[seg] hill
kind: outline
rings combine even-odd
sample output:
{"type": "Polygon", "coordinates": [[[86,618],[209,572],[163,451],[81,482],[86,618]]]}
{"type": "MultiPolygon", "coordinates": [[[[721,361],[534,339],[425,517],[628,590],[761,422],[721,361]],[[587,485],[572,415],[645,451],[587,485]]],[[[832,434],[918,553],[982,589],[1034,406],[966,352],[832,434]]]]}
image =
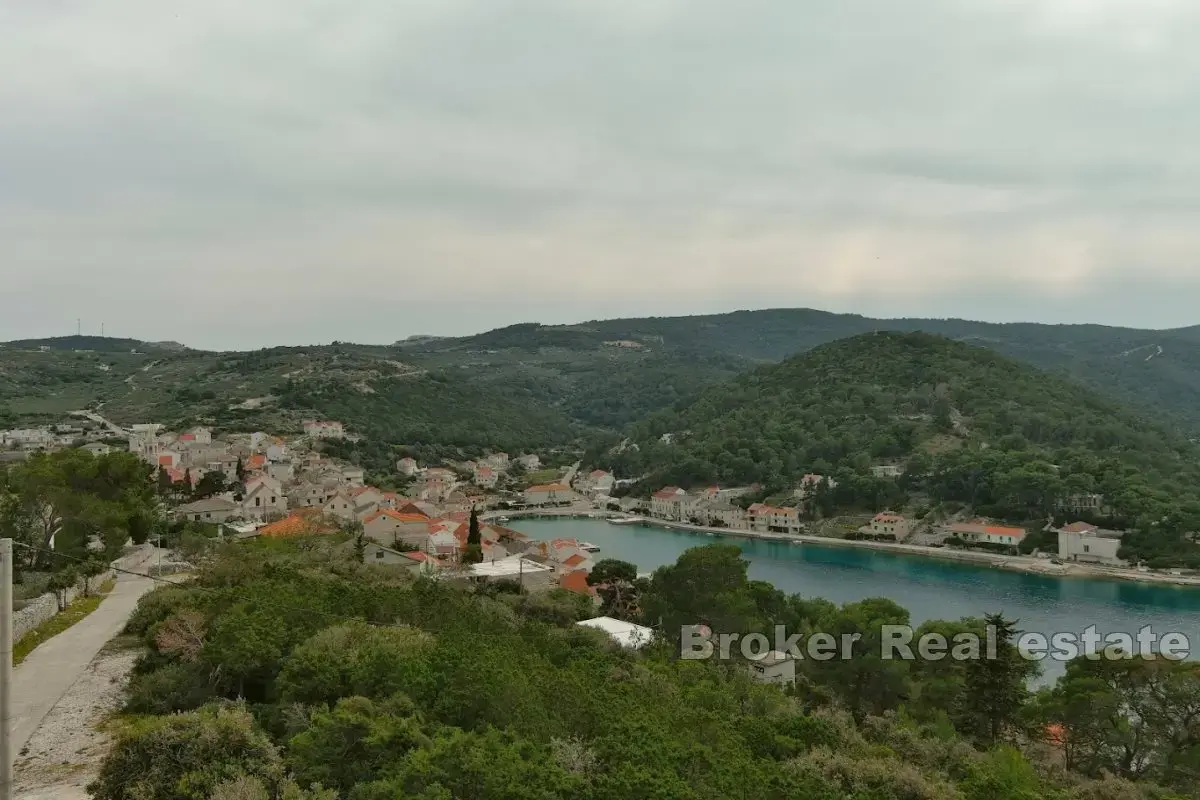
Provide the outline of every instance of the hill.
{"type": "Polygon", "coordinates": [[[1178,524],[1200,527],[1200,506],[1194,503],[1200,480],[1200,454],[1195,446],[1172,431],[1091,390],[986,349],[926,334],[882,332],[849,338],[756,370],[703,392],[695,402],[654,415],[634,426],[627,445],[595,459],[625,474],[647,475],[645,486],[762,483],[770,492],[789,491],[809,471],[835,476],[839,485],[830,504],[877,510],[919,493],[939,502],[967,504],[982,512],[1015,519],[1043,519],[1054,512],[1058,501],[1073,494],[1102,492],[1123,521],[1150,523],[1186,507],[1191,516],[1178,524]],[[870,467],[880,463],[907,463],[908,473],[900,483],[873,477],[870,467]]]}
{"type": "MultiPolygon", "coordinates": [[[[562,348],[578,351],[594,351],[606,347],[605,343],[622,342],[656,352],[716,355],[746,365],[775,361],[842,338],[879,330],[930,333],[987,347],[1045,370],[1054,371],[1122,401],[1154,413],[1169,413],[1200,434],[1200,407],[1193,401],[1200,391],[1200,326],[1171,330],[1142,330],[1098,325],[996,324],[957,319],[880,319],[808,309],[771,309],[696,316],[617,319],[560,326],[517,325],[473,336],[427,343],[424,350],[431,353],[510,351],[534,352],[543,348],[562,348]]],[[[729,375],[728,369],[713,375],[714,381],[729,375]]]]}
{"type": "Polygon", "coordinates": [[[1196,329],[1145,331],[1098,326],[1002,325],[956,320],[883,320],[804,309],[777,309],[706,316],[612,320],[553,326],[527,323],[460,338],[413,337],[389,346],[344,344],[219,353],[133,340],[80,337],[12,342],[0,347],[0,417],[31,423],[52,420],[72,410],[103,404],[104,414],[121,423],[156,420],[173,425],[205,420],[237,428],[296,429],[304,416],[344,417],[363,434],[395,444],[419,443],[455,449],[489,443],[507,448],[573,446],[594,431],[618,431],[652,413],[695,399],[704,390],[757,366],[840,339],[879,329],[923,330],[978,344],[1064,376],[1200,434],[1200,407],[1192,401],[1200,390],[1200,349],[1195,347],[1196,329]]]}

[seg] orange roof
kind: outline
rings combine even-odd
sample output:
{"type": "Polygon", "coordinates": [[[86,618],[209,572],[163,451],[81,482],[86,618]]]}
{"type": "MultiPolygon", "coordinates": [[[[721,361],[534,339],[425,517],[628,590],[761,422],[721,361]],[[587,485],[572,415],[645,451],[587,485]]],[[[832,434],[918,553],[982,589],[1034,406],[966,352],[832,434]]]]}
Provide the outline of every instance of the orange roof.
{"type": "Polygon", "coordinates": [[[592,589],[587,582],[587,572],[583,570],[576,570],[562,576],[559,582],[560,587],[569,591],[582,594],[591,594],[592,589]]]}
{"type": "Polygon", "coordinates": [[[256,454],[250,456],[244,463],[244,468],[249,469],[256,469],[266,465],[266,457],[260,454],[256,454]]]}
{"type": "Polygon", "coordinates": [[[557,538],[551,541],[551,547],[557,549],[571,547],[578,547],[579,545],[578,540],[573,538],[557,538]]]}
{"type": "Polygon", "coordinates": [[[664,499],[669,499],[678,495],[679,491],[678,487],[671,486],[661,489],[653,494],[653,498],[664,499]]]}
{"type": "Polygon", "coordinates": [[[1092,525],[1085,522],[1074,522],[1061,529],[1065,532],[1076,533],[1090,532],[1098,530],[1097,526],[1092,525]]]}
{"type": "Polygon", "coordinates": [[[556,491],[567,491],[569,487],[560,483],[553,483],[551,484],[540,485],[528,487],[525,491],[528,492],[539,492],[537,493],[556,491]]]}
{"type": "Polygon", "coordinates": [[[903,516],[894,512],[887,511],[879,513],[875,516],[873,521],[878,522],[899,522],[904,520],[903,516]]]}
{"type": "Polygon", "coordinates": [[[1052,743],[1060,746],[1065,745],[1067,738],[1067,730],[1063,725],[1056,723],[1051,723],[1045,727],[1045,732],[1048,740],[1052,743]]]}
{"type": "Polygon", "coordinates": [[[281,537],[330,533],[333,529],[312,513],[302,513],[298,511],[283,519],[265,526],[259,530],[260,536],[273,537],[281,537]]]}
{"type": "Polygon", "coordinates": [[[194,434],[188,433],[184,433],[186,434],[182,434],[177,438],[181,441],[194,441],[196,438],[194,434]]]}
{"type": "Polygon", "coordinates": [[[173,457],[169,455],[160,455],[158,459],[159,465],[165,466],[171,464],[173,461],[173,457]]]}
{"type": "Polygon", "coordinates": [[[576,553],[562,563],[566,566],[571,567],[575,567],[587,560],[583,555],[576,553]]]}
{"type": "Polygon", "coordinates": [[[380,491],[371,486],[362,486],[356,488],[351,491],[351,495],[355,497],[359,496],[364,493],[368,491],[375,491],[377,492],[380,491]]]}

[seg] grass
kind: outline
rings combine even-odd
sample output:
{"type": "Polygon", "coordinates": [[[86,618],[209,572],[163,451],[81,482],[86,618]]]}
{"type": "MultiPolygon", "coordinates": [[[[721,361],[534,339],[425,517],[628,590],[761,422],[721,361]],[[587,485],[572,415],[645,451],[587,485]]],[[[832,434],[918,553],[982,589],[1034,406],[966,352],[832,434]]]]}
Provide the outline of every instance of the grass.
{"type": "Polygon", "coordinates": [[[530,485],[539,485],[551,483],[557,481],[561,476],[561,471],[556,468],[547,468],[529,474],[525,477],[530,485]]]}
{"type": "Polygon", "coordinates": [[[95,593],[75,600],[66,609],[27,633],[13,645],[13,666],[18,665],[38,646],[53,637],[65,631],[82,620],[98,608],[103,599],[112,589],[115,582],[110,579],[100,586],[95,593]]]}

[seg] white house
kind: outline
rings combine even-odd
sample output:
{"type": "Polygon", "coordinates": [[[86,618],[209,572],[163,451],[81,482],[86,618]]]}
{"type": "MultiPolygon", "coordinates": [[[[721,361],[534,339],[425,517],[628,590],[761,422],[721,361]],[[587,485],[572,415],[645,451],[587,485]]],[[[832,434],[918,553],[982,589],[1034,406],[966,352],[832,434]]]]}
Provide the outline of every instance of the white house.
{"type": "Polygon", "coordinates": [[[408,476],[414,476],[419,470],[418,464],[414,458],[406,457],[397,461],[396,468],[398,473],[408,476]]]}
{"type": "Polygon", "coordinates": [[[357,505],[356,501],[346,489],[339,487],[322,505],[322,513],[352,522],[357,519],[356,509],[357,505]]]}
{"type": "Polygon", "coordinates": [[[539,469],[541,465],[540,459],[537,455],[531,454],[526,454],[519,457],[517,460],[527,471],[531,471],[539,469]]]}
{"type": "Polygon", "coordinates": [[[495,488],[497,481],[497,474],[496,469],[487,464],[477,464],[474,471],[474,483],[483,488],[495,488]]]}
{"type": "Polygon", "coordinates": [[[248,518],[255,519],[265,519],[269,517],[277,517],[286,515],[288,506],[287,498],[283,492],[280,482],[265,475],[260,475],[248,481],[242,503],[243,514],[248,518]]]}
{"type": "Polygon", "coordinates": [[[1084,522],[1075,522],[1057,530],[1058,538],[1058,553],[1061,560],[1119,566],[1124,566],[1127,562],[1119,558],[1118,554],[1121,544],[1122,532],[1103,530],[1084,522]]]}
{"type": "Polygon", "coordinates": [[[897,540],[904,539],[911,530],[911,523],[902,515],[888,510],[877,514],[867,526],[860,528],[860,532],[876,535],[885,534],[894,535],[897,540]]]}
{"type": "Polygon", "coordinates": [[[985,522],[977,521],[966,523],[958,523],[943,529],[948,533],[970,543],[984,543],[997,544],[1014,547],[1019,546],[1026,535],[1025,529],[990,524],[985,522]]]}

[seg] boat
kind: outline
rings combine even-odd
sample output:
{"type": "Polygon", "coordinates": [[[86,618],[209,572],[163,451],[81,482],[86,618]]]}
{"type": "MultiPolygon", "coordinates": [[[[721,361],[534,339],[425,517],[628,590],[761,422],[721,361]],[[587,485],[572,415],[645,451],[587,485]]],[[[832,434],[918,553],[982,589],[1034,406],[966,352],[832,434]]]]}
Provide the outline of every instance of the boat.
{"type": "Polygon", "coordinates": [[[608,520],[611,524],[622,525],[629,525],[647,522],[643,518],[637,517],[630,517],[628,518],[611,518],[608,520]]]}
{"type": "Polygon", "coordinates": [[[502,516],[497,519],[497,522],[502,523],[506,523],[510,522],[510,518],[506,516],[502,516]]]}
{"type": "Polygon", "coordinates": [[[579,542],[579,548],[587,552],[599,552],[601,548],[594,544],[585,541],[583,542],[579,542]]]}

